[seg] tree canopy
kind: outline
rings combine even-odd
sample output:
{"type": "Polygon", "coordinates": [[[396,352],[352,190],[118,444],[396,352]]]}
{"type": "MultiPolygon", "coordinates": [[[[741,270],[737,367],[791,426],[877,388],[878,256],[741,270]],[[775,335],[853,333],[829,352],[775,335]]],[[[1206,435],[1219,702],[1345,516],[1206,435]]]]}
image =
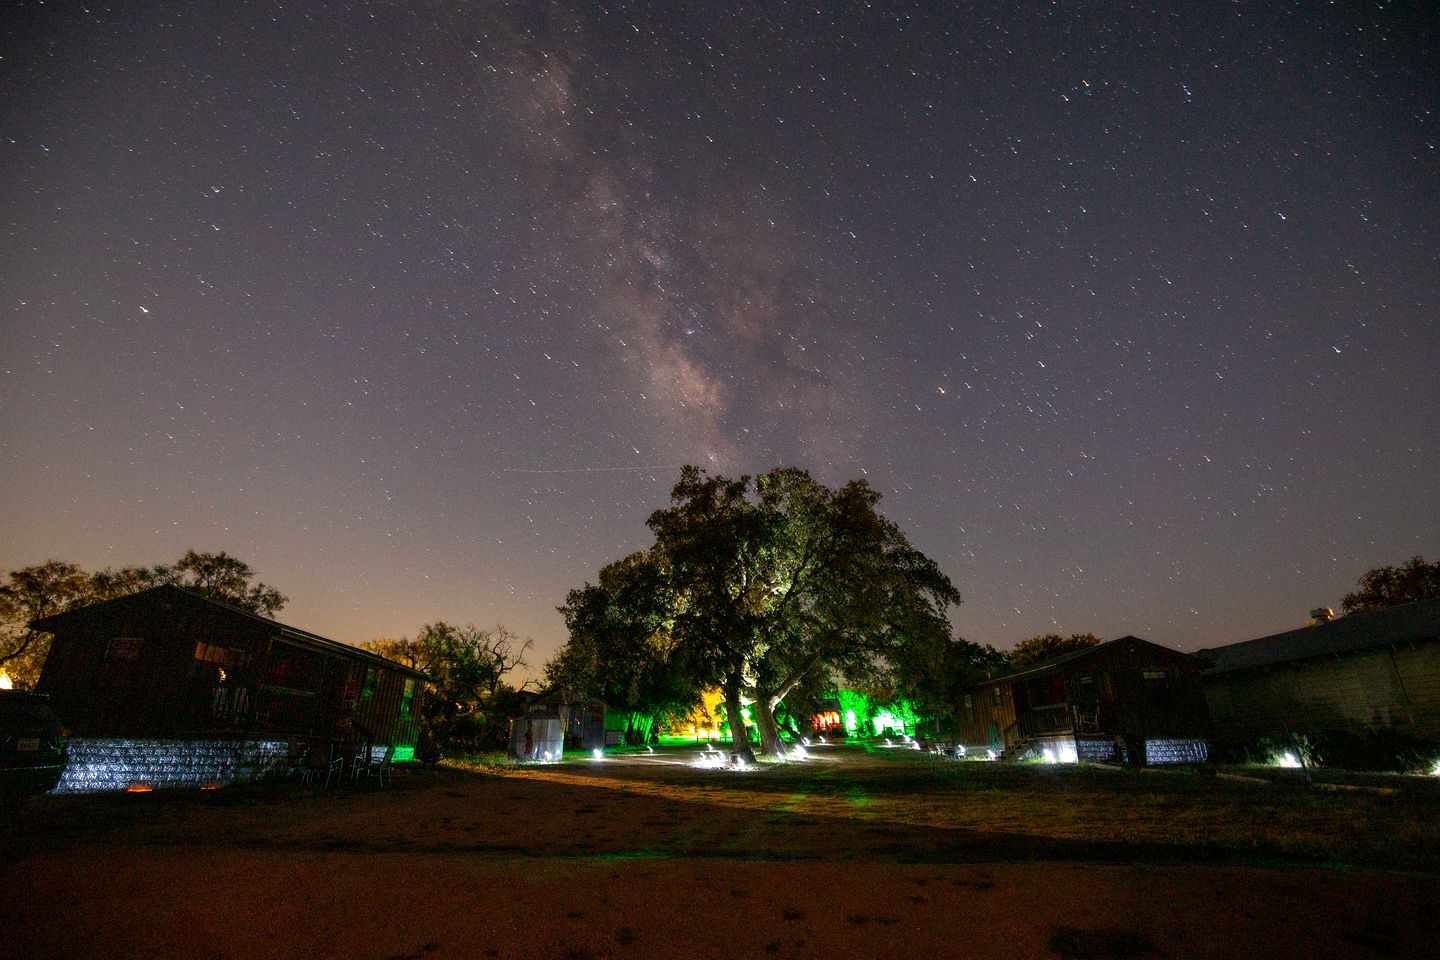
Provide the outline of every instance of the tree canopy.
{"type": "Polygon", "coordinates": [[[163,584],[174,584],[268,617],[281,610],[288,598],[264,583],[254,582],[255,573],[249,565],[225,553],[201,553],[190,549],[174,564],[106,569],[89,574],[78,565],[56,559],[10,572],[0,591],[0,667],[22,688],[34,686],[49,648],[49,635],[29,629],[30,621],[163,584]]]}
{"type": "Polygon", "coordinates": [[[622,689],[629,702],[689,703],[702,687],[720,687],[738,755],[753,761],[741,714],[742,696],[752,698],[763,747],[774,752],[780,748],[773,710],[794,689],[823,677],[877,675],[896,668],[909,646],[949,636],[948,607],[961,601],[958,592],[933,561],[912,547],[899,528],[876,511],[881,496],[861,480],[832,491],[798,469],[778,469],[757,477],[725,478],[687,465],[672,492],[671,505],[652,514],[647,523],[656,538],[653,546],[602,569],[600,582],[571,592],[563,608],[572,637],[558,656],[552,678],[591,677],[589,692],[611,696],[622,689]]]}
{"type": "Polygon", "coordinates": [[[1067,637],[1051,633],[1032,637],[1018,644],[1008,652],[1007,657],[1010,667],[1017,668],[1099,644],[1101,640],[1092,633],[1076,633],[1067,637]]]}
{"type": "Polygon", "coordinates": [[[1375,568],[1362,575],[1358,582],[1359,589],[1344,596],[1341,610],[1346,614],[1380,609],[1418,600],[1440,597],[1440,560],[1429,564],[1418,554],[1401,566],[1383,566],[1375,568]]]}
{"type": "Polygon", "coordinates": [[[652,553],[644,550],[602,568],[597,583],[570,592],[562,611],[571,639],[546,666],[545,684],[576,696],[598,698],[615,707],[627,707],[635,721],[626,732],[631,739],[645,738],[656,720],[664,714],[685,712],[698,701],[699,690],[690,681],[692,671],[681,661],[687,651],[679,646],[668,626],[669,598],[660,566],[652,553]]]}
{"type": "Polygon", "coordinates": [[[987,644],[976,643],[959,637],[945,638],[931,636],[923,642],[912,644],[895,661],[893,685],[895,690],[904,694],[918,713],[934,717],[947,717],[953,715],[967,688],[1005,669],[1009,663],[1006,654],[987,644]]]}

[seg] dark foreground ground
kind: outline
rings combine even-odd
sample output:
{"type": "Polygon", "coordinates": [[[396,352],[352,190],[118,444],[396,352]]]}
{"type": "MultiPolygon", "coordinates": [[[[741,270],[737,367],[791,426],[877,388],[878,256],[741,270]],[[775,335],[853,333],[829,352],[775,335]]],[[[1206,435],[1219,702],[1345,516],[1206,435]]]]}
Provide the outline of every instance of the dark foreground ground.
{"type": "Polygon", "coordinates": [[[831,746],[809,762],[739,774],[690,768],[693,750],[539,767],[482,766],[399,773],[393,787],[319,790],[294,785],[236,788],[219,792],[38,799],[0,840],[0,957],[373,957],[377,958],[832,957],[1440,957],[1440,783],[1418,777],[1313,783],[1275,773],[1242,780],[1185,773],[949,763],[909,752],[831,746]]]}

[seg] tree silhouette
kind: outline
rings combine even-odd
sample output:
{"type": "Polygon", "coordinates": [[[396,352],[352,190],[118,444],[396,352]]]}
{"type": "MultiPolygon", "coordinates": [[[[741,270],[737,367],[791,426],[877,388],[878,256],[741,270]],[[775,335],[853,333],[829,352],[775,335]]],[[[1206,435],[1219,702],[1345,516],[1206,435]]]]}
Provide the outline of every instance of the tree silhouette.
{"type": "Polygon", "coordinates": [[[1344,596],[1341,609],[1347,614],[1381,609],[1418,600],[1440,597],[1440,561],[1427,564],[1423,557],[1416,555],[1400,567],[1384,566],[1375,568],[1362,575],[1358,582],[1359,589],[1344,596]]]}

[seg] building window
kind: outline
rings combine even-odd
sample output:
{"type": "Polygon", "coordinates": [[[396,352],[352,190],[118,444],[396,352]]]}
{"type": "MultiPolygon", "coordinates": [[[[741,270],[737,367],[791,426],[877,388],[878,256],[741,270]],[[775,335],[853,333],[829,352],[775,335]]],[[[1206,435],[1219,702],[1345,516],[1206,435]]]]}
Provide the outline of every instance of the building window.
{"type": "Polygon", "coordinates": [[[1146,681],[1164,681],[1166,678],[1166,672],[1163,670],[1154,670],[1148,669],[1142,671],[1143,677],[1146,681]]]}
{"type": "Polygon", "coordinates": [[[369,699],[379,690],[382,678],[382,672],[377,668],[371,667],[366,669],[365,677],[361,692],[361,699],[369,699]]]}
{"type": "Polygon", "coordinates": [[[202,642],[196,644],[193,656],[194,660],[218,664],[222,664],[226,661],[227,648],[202,642]]]}
{"type": "Polygon", "coordinates": [[[400,704],[400,716],[405,719],[409,719],[412,714],[412,708],[416,684],[414,678],[406,679],[400,704]]]}

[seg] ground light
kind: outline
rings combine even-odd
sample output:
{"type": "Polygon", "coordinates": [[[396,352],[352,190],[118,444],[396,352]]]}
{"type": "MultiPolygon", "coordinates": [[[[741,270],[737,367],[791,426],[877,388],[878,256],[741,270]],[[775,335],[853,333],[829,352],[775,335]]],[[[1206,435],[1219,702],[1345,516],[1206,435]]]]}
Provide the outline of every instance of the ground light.
{"type": "Polygon", "coordinates": [[[699,768],[706,769],[718,769],[724,767],[724,759],[723,755],[716,751],[708,750],[698,755],[697,759],[692,765],[699,768]]]}
{"type": "Polygon", "coordinates": [[[1073,745],[1066,745],[1062,744],[1057,747],[1048,747],[1042,748],[1042,757],[1046,763],[1078,763],[1078,755],[1076,749],[1073,745]]]}
{"type": "Polygon", "coordinates": [[[604,749],[596,748],[592,750],[592,755],[593,759],[598,760],[602,760],[604,756],[604,749]]]}

